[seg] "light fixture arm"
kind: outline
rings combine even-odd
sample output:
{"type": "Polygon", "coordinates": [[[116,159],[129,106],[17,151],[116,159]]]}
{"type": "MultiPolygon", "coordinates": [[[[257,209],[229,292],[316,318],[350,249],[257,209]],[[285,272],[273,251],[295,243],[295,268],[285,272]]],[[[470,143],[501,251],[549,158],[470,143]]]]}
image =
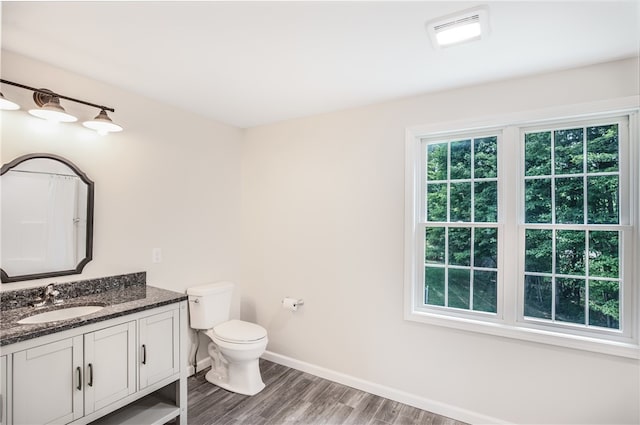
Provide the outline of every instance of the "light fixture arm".
{"type": "Polygon", "coordinates": [[[106,111],[115,112],[114,109],[106,106],[100,105],[77,99],[69,97],[52,92],[48,90],[39,89],[3,79],[0,79],[0,83],[6,84],[18,87],[24,89],[28,90],[48,96],[54,96],[59,98],[93,107],[106,111]]]}

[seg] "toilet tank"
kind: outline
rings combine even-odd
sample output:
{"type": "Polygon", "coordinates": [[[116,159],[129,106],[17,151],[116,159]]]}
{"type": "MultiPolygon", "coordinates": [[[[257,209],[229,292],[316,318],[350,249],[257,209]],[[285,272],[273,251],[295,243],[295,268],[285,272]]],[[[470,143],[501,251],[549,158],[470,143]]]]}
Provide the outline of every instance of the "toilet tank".
{"type": "Polygon", "coordinates": [[[231,282],[218,282],[192,287],[187,289],[189,305],[190,327],[194,329],[210,329],[219,324],[230,320],[230,312],[233,290],[235,285],[231,282]]]}

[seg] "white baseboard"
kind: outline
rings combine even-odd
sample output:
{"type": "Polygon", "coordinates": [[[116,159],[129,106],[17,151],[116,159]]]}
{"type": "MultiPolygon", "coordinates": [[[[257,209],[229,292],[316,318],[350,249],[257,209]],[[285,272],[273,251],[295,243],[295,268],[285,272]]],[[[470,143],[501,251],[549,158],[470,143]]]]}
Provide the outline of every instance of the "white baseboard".
{"type": "Polygon", "coordinates": [[[509,422],[495,418],[437,401],[425,398],[399,390],[351,376],[269,351],[266,351],[261,358],[332,381],[376,395],[434,413],[461,421],[473,424],[508,424],[509,422]]]}

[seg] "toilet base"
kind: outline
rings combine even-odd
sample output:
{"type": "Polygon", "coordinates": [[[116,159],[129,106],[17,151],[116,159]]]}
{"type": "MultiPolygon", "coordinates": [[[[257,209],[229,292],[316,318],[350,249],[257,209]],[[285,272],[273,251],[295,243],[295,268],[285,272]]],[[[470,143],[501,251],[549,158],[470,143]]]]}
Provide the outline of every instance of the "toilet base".
{"type": "Polygon", "coordinates": [[[238,363],[229,363],[227,377],[223,377],[213,368],[205,374],[205,379],[209,382],[222,388],[229,391],[245,395],[252,396],[260,392],[265,387],[260,374],[258,360],[246,362],[238,363]]]}
{"type": "Polygon", "coordinates": [[[207,381],[229,391],[251,396],[260,392],[265,386],[262,380],[259,367],[259,358],[265,351],[268,341],[266,337],[251,343],[232,343],[216,337],[215,332],[211,329],[204,332],[211,340],[208,347],[212,368],[204,377],[207,381]]]}

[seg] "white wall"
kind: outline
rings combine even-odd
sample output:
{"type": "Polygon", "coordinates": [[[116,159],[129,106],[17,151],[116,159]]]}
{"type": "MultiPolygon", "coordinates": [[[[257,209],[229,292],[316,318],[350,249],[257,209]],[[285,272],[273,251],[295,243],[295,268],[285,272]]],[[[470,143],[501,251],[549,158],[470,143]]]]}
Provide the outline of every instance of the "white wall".
{"type": "MultiPolygon", "coordinates": [[[[81,274],[0,285],[0,291],[135,272],[147,271],[147,284],[180,292],[191,286],[218,280],[239,281],[240,249],[240,163],[242,130],[195,115],[11,52],[1,51],[2,78],[34,87],[47,88],[64,95],[115,108],[111,118],[123,126],[125,131],[102,137],[76,123],[49,126],[42,120],[28,115],[24,110],[34,106],[30,92],[4,84],[2,88],[4,95],[19,102],[23,111],[0,111],[1,137],[0,162],[5,163],[26,153],[43,152],[57,154],[69,159],[88,175],[95,183],[94,241],[93,257],[81,274]],[[162,263],[152,263],[152,248],[162,248],[162,263]]],[[[99,111],[62,100],[63,106],[82,121],[96,116],[99,111]]],[[[233,315],[239,316],[240,287],[234,303],[233,315]]],[[[206,350],[200,350],[198,359],[206,358],[206,350]]]]}
{"type": "MultiPolygon", "coordinates": [[[[150,285],[181,291],[194,284],[223,279],[241,282],[243,316],[268,327],[271,351],[439,403],[444,413],[482,415],[519,423],[639,423],[640,373],[637,361],[413,323],[402,320],[404,128],[408,126],[488,116],[500,113],[638,94],[637,61],[624,61],[434,94],[256,128],[244,132],[9,52],[2,52],[2,77],[115,107],[112,117],[125,127],[125,132],[97,138],[77,125],[62,125],[54,130],[42,130],[42,122],[22,112],[1,112],[1,163],[30,152],[48,152],[68,157],[96,182],[94,259],[81,275],[1,285],[2,290],[146,270],[150,285]],[[280,299],[286,295],[305,298],[306,305],[293,315],[280,309],[280,299]],[[151,263],[151,249],[163,248],[163,263],[151,263]]],[[[28,92],[3,85],[4,94],[30,106],[28,92]]],[[[86,115],[86,110],[63,102],[68,110],[86,115]]]]}
{"type": "Polygon", "coordinates": [[[243,179],[243,316],[267,327],[270,340],[268,351],[417,396],[440,408],[440,412],[464,418],[493,418],[518,423],[639,423],[640,376],[639,361],[403,321],[404,134],[407,126],[486,117],[497,114],[639,94],[637,60],[626,60],[595,66],[449,91],[265,126],[247,130],[242,155],[243,179]],[[279,300],[286,295],[304,298],[305,304],[296,314],[281,310],[279,300]]]}
{"type": "MultiPolygon", "coordinates": [[[[26,153],[44,152],[62,155],[82,169],[95,183],[94,251],[93,258],[81,275],[3,284],[0,291],[32,286],[42,286],[51,281],[60,282],[142,271],[147,271],[148,284],[181,292],[187,287],[215,280],[239,280],[239,231],[241,130],[192,114],[10,52],[2,51],[2,78],[36,87],[45,87],[65,95],[113,107],[112,119],[124,126],[125,131],[102,137],[76,123],[47,127],[44,121],[30,116],[24,110],[32,107],[31,92],[3,84],[4,96],[20,100],[23,111],[5,111],[1,113],[1,162],[5,163],[26,153]],[[152,263],[152,248],[162,248],[162,263],[152,263]]],[[[63,106],[82,120],[94,117],[99,111],[62,100],[63,106]]],[[[166,89],[180,89],[168,83],[166,89]]]]}

